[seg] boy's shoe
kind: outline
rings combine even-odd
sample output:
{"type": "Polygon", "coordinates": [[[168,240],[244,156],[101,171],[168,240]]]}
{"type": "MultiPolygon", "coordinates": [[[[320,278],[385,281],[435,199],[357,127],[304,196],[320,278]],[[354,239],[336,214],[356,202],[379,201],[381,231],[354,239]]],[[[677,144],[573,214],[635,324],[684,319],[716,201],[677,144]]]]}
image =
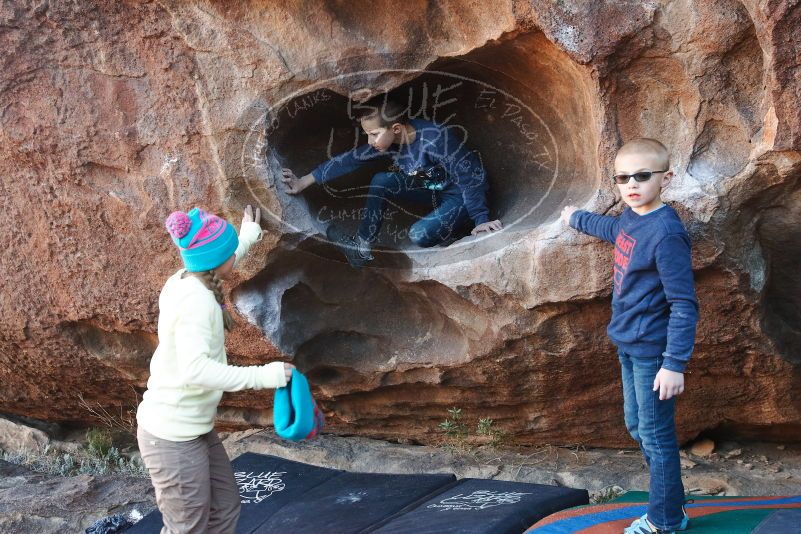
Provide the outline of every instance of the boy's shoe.
{"type": "Polygon", "coordinates": [[[358,269],[364,266],[370,261],[374,259],[368,248],[361,244],[359,238],[348,234],[336,225],[328,226],[326,234],[328,239],[332,242],[338,250],[344,254],[349,264],[353,267],[358,269]]]}
{"type": "Polygon", "coordinates": [[[687,529],[689,521],[689,518],[684,507],[682,507],[683,515],[682,521],[679,527],[675,530],[668,531],[659,529],[652,524],[647,518],[647,513],[637,519],[628,527],[624,530],[624,534],[674,534],[679,531],[683,531],[687,529]]]}

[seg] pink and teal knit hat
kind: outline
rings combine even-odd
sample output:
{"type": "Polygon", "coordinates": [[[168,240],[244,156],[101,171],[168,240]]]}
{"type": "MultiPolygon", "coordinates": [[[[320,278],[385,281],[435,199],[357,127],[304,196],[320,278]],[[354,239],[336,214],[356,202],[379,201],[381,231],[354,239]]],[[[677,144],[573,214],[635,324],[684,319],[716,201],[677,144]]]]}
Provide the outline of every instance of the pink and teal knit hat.
{"type": "Polygon", "coordinates": [[[197,272],[212,270],[225,263],[234,253],[238,246],[238,236],[232,225],[223,219],[213,214],[209,214],[198,208],[194,208],[187,213],[177,211],[170,214],[166,221],[165,225],[175,244],[179,249],[184,265],[188,271],[197,272]]]}

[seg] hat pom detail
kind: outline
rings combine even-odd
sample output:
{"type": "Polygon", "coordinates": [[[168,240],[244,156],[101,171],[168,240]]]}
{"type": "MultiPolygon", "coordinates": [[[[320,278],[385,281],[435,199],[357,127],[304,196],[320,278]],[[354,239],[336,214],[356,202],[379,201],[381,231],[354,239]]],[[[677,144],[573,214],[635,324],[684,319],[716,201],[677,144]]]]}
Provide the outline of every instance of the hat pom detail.
{"type": "Polygon", "coordinates": [[[183,238],[189,232],[191,225],[191,221],[189,217],[185,212],[175,211],[169,215],[165,223],[166,228],[172,237],[179,239],[183,238]]]}

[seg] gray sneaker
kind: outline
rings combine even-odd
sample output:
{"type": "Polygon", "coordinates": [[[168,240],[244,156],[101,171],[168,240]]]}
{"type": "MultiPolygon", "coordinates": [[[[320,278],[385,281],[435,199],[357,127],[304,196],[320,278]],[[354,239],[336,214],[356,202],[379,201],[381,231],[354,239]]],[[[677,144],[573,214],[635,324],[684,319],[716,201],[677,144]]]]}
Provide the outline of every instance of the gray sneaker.
{"type": "Polygon", "coordinates": [[[344,254],[349,264],[354,268],[359,269],[363,267],[369,262],[374,259],[372,255],[369,251],[363,252],[363,247],[361,247],[357,237],[348,234],[338,226],[333,225],[328,227],[326,234],[328,238],[337,249],[344,254]]]}
{"type": "Polygon", "coordinates": [[[680,525],[676,530],[668,531],[659,529],[650,522],[647,517],[647,513],[633,522],[630,526],[624,529],[624,534],[675,534],[679,531],[685,531],[688,527],[689,517],[683,505],[682,507],[683,517],[680,525]]]}

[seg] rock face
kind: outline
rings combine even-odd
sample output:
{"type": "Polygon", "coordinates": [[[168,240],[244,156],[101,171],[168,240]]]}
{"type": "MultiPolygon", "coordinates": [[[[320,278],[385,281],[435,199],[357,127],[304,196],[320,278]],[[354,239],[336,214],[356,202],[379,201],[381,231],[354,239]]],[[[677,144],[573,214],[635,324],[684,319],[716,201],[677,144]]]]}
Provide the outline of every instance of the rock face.
{"type": "MultiPolygon", "coordinates": [[[[609,317],[611,254],[609,246],[565,228],[556,219],[567,202],[611,214],[621,210],[609,180],[615,148],[633,136],[658,137],[670,147],[676,177],[664,196],[680,212],[694,240],[694,265],[702,316],[686,392],[679,402],[678,427],[683,440],[710,429],[746,436],[801,438],[801,286],[796,269],[801,253],[801,5],[790,1],[682,0],[663,2],[421,2],[363,7],[343,2],[161,2],[4,3],[0,10],[3,70],[0,78],[1,224],[7,230],[1,262],[0,411],[51,420],[89,421],[88,404],[117,412],[133,406],[148,377],[148,361],[156,344],[157,292],[180,262],[161,224],[170,211],[200,205],[234,220],[246,203],[262,206],[267,233],[229,289],[240,319],[227,344],[231,361],[248,365],[280,357],[294,361],[313,381],[333,432],[431,443],[450,406],[459,406],[470,421],[487,416],[519,443],[627,446],[616,355],[604,332],[609,317]],[[373,166],[298,198],[287,196],[277,179],[282,165],[302,173],[358,140],[348,103],[391,88],[409,102],[409,115],[437,120],[458,129],[489,171],[493,212],[506,223],[504,233],[425,250],[412,247],[405,232],[412,215],[396,208],[389,214],[374,268],[355,271],[344,265],[323,237],[326,223],[356,225],[373,166]]],[[[220,411],[221,425],[236,428],[269,423],[271,392],[226,395],[220,411]]]]}
{"type": "Polygon", "coordinates": [[[0,532],[21,532],[41,534],[54,534],[68,532],[83,532],[96,521],[114,514],[126,516],[132,513],[140,518],[155,507],[154,491],[148,479],[141,477],[81,474],[72,476],[51,475],[31,471],[24,467],[0,460],[0,532]]]}
{"type": "Polygon", "coordinates": [[[0,449],[13,453],[38,450],[46,446],[49,442],[49,438],[46,433],[40,430],[10,421],[4,418],[0,418],[0,449]]]}

